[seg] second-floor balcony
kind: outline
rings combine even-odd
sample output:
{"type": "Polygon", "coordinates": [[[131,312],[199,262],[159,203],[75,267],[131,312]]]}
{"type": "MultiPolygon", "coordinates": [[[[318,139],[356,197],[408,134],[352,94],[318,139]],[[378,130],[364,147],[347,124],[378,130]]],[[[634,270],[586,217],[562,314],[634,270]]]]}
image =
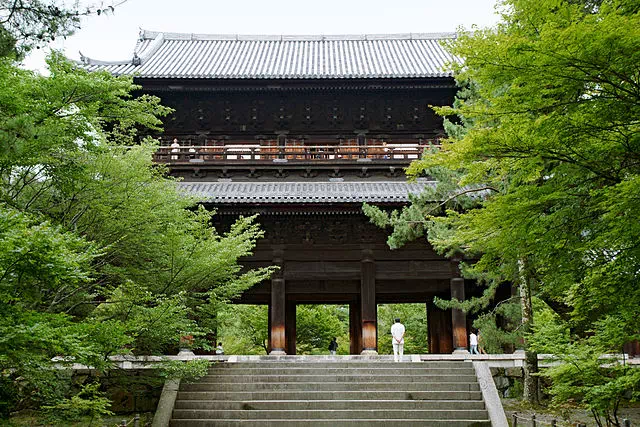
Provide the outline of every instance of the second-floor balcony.
{"type": "Polygon", "coordinates": [[[257,144],[233,144],[210,146],[182,145],[178,143],[167,146],[160,146],[153,159],[157,162],[172,165],[205,164],[234,164],[247,163],[262,164],[285,163],[321,163],[340,164],[358,162],[390,163],[407,164],[413,160],[419,159],[423,152],[434,145],[427,143],[405,143],[355,146],[351,145],[298,145],[268,146],[257,144]]]}

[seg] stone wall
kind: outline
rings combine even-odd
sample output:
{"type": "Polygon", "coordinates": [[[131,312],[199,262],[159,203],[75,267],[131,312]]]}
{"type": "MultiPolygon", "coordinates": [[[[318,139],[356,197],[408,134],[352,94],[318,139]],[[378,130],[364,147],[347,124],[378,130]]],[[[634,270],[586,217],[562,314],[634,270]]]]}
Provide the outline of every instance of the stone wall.
{"type": "MultiPolygon", "coordinates": [[[[129,414],[145,412],[154,412],[158,402],[164,381],[164,379],[158,376],[154,370],[112,370],[102,374],[100,380],[102,385],[101,390],[106,393],[106,397],[110,399],[112,403],[110,410],[118,414],[129,414]]],[[[73,378],[74,387],[80,388],[84,384],[92,382],[96,375],[95,372],[85,372],[80,373],[76,372],[73,378]]]]}
{"type": "Polygon", "coordinates": [[[520,367],[514,367],[506,368],[492,367],[490,369],[497,389],[501,397],[506,398],[512,398],[522,396],[522,391],[523,369],[520,367]]]}

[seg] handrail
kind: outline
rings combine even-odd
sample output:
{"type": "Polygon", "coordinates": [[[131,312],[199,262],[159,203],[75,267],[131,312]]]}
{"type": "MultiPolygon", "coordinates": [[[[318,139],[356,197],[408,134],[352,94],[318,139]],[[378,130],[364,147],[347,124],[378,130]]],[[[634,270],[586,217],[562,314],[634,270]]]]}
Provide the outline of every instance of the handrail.
{"type": "MultiPolygon", "coordinates": [[[[530,421],[532,427],[536,427],[540,424],[549,425],[554,427],[557,425],[557,421],[555,418],[548,422],[540,420],[537,420],[535,413],[531,415],[531,418],[527,418],[517,414],[518,413],[512,413],[512,427],[518,427],[518,420],[526,421],[530,421]]],[[[583,427],[583,425],[579,425],[576,427],[583,427]]]]}
{"type": "MultiPolygon", "coordinates": [[[[535,413],[531,415],[531,418],[524,417],[514,412],[512,415],[512,427],[518,427],[519,423],[519,420],[524,421],[530,422],[529,426],[536,427],[539,425],[549,425],[554,427],[557,426],[557,420],[554,418],[549,422],[538,420],[535,413]]],[[[623,419],[623,427],[630,427],[631,425],[629,419],[623,419]]],[[[586,424],[582,423],[577,423],[575,427],[586,427],[586,424]]]]}
{"type": "Polygon", "coordinates": [[[134,418],[128,421],[127,420],[123,420],[119,423],[114,426],[116,427],[126,427],[128,426],[139,427],[140,423],[140,416],[139,414],[135,414],[134,418]]]}
{"type": "Polygon", "coordinates": [[[301,145],[273,146],[253,144],[239,144],[219,146],[212,145],[200,146],[182,146],[177,144],[170,146],[160,146],[154,156],[154,161],[162,163],[184,163],[231,161],[243,161],[247,160],[275,162],[282,161],[302,161],[325,160],[339,161],[364,159],[395,160],[411,160],[418,159],[429,145],[414,144],[372,145],[359,146],[343,145],[301,145]]]}

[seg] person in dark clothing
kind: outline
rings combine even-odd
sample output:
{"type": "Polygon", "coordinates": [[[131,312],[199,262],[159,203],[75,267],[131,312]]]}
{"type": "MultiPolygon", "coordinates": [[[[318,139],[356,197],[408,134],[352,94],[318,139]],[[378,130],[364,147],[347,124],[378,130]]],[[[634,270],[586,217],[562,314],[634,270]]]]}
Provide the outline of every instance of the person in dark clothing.
{"type": "Polygon", "coordinates": [[[334,337],[330,343],[328,348],[330,352],[331,355],[336,355],[337,350],[338,348],[338,344],[335,337],[334,337]]]}

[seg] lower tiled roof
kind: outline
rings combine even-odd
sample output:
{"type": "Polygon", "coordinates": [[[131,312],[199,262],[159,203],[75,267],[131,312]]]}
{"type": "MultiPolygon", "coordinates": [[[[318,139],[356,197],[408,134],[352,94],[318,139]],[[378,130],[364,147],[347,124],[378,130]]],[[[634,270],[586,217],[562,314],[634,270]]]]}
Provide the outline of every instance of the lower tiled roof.
{"type": "Polygon", "coordinates": [[[419,194],[426,185],[434,185],[428,182],[392,182],[388,181],[380,182],[372,181],[368,182],[267,182],[260,183],[250,182],[181,182],[177,185],[187,194],[195,196],[203,203],[228,204],[296,204],[339,203],[360,203],[364,202],[377,203],[405,203],[409,201],[409,193],[419,194]]]}

